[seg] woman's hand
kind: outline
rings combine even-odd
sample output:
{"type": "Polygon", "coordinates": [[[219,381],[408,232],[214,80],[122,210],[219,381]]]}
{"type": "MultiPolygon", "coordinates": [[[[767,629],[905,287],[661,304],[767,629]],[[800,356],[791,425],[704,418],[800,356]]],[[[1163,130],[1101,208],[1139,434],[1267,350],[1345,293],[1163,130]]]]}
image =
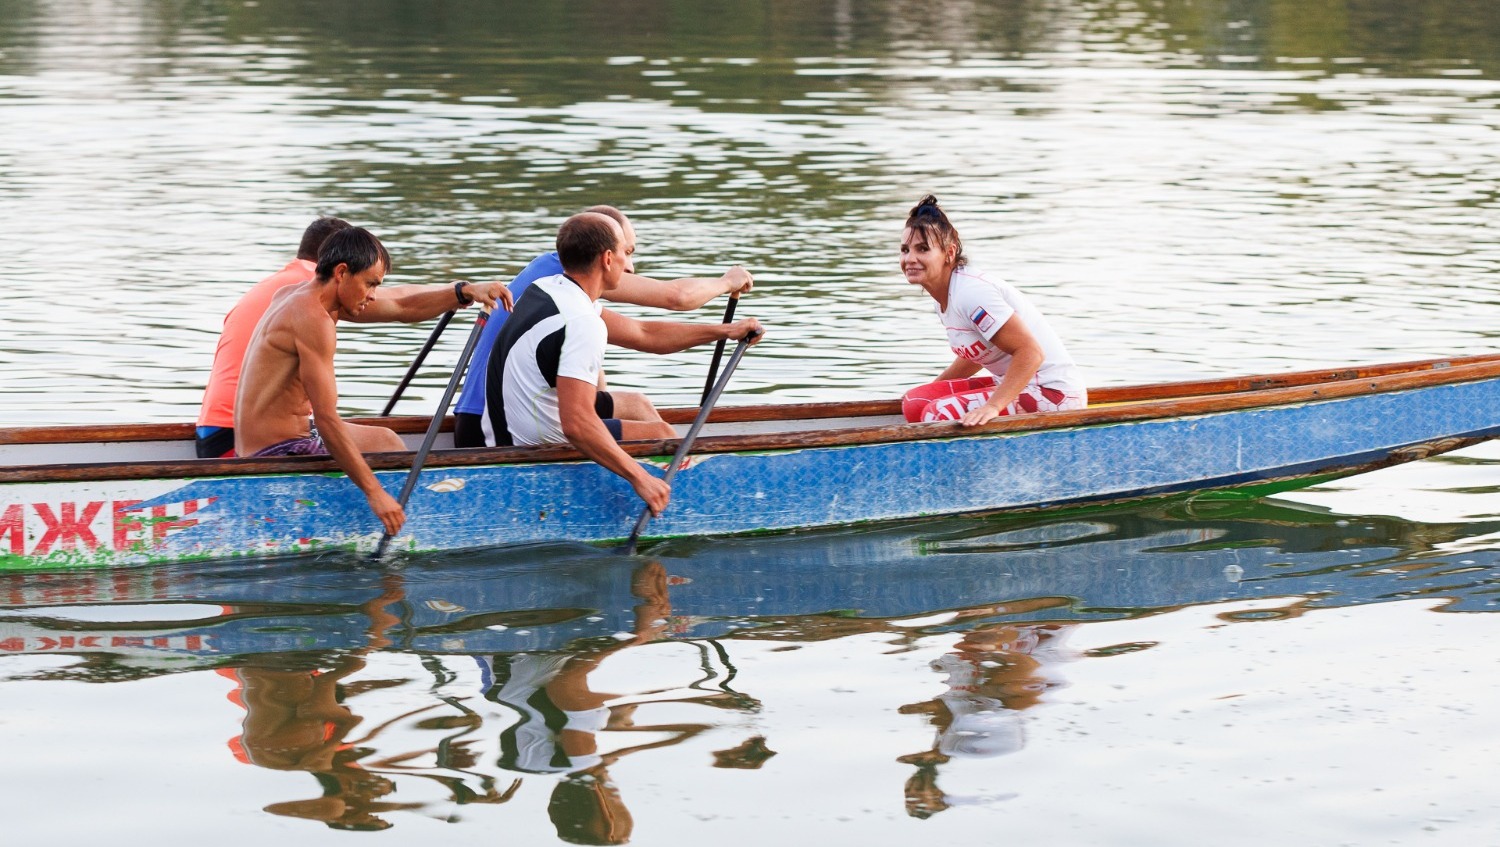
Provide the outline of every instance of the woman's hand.
{"type": "Polygon", "coordinates": [[[961,421],[963,427],[973,427],[982,425],[991,421],[1000,415],[1002,409],[988,401],[965,413],[961,421]]]}

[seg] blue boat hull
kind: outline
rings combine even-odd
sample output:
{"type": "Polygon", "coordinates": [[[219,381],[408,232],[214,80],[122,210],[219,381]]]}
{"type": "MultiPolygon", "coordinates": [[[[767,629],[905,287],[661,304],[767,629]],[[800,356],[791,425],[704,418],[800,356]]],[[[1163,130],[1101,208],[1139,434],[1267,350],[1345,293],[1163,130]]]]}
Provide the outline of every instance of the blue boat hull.
{"type": "MultiPolygon", "coordinates": [[[[939,438],[700,455],[676,474],[670,509],[648,525],[647,537],[723,535],[1094,503],[1330,477],[1417,458],[1500,435],[1500,378],[1276,406],[1062,428],[939,438]]],[[[170,561],[295,553],[329,547],[372,549],[380,529],[359,491],[341,474],[285,474],[112,483],[25,483],[0,486],[0,569],[20,570],[133,565],[170,561]]],[[[586,460],[437,468],[423,472],[408,508],[408,522],[393,549],[422,552],[555,541],[604,542],[626,537],[642,505],[622,479],[586,460]]],[[[405,473],[388,470],[377,475],[388,490],[398,491],[405,473]]]]}

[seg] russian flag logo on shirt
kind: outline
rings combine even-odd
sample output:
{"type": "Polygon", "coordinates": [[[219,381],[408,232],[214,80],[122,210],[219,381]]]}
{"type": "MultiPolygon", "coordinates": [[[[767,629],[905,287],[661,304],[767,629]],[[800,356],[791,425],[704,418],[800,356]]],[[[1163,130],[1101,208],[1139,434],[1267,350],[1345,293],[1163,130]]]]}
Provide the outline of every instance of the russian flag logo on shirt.
{"type": "Polygon", "coordinates": [[[982,332],[987,332],[993,324],[993,319],[983,307],[979,307],[969,314],[970,321],[982,332]]]}

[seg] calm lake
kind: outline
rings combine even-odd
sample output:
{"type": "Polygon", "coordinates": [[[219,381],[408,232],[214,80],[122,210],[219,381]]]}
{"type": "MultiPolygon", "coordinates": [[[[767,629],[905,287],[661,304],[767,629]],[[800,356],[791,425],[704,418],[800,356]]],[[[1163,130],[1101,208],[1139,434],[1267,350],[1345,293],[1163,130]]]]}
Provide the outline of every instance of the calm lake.
{"type": "MultiPolygon", "coordinates": [[[[770,328],[736,372],[724,404],[886,398],[934,377],[951,358],[929,300],[896,271],[901,221],[921,194],[938,194],[975,263],[1028,291],[1096,386],[1493,352],[1500,324],[1500,5],[1460,0],[994,0],[490,2],[483,0],[0,0],[0,252],[7,264],[0,358],[0,426],[193,420],[223,314],[249,285],[285,265],[312,217],[335,213],[379,234],[393,253],[392,284],[508,278],[550,244],[562,218],[595,202],[621,206],[637,223],[639,271],[665,278],[749,267],[757,284],[739,309],[770,328]]],[[[1500,844],[1500,721],[1500,445],[1493,444],[1265,501],[1166,503],[1019,518],[963,519],[765,538],[669,542],[634,560],[586,547],[552,546],[414,559],[388,570],[332,559],[0,579],[0,821],[10,844],[91,845],[130,831],[163,843],[343,843],[375,830],[387,844],[934,844],[1500,844]]],[[[347,413],[378,411],[432,326],[345,327],[337,372],[347,413]]],[[[695,403],[709,356],[702,349],[663,358],[612,350],[609,381],[673,406],[695,403]]],[[[397,411],[430,414],[458,357],[471,315],[457,318],[397,411]]],[[[720,301],[690,319],[718,321],[720,301]]]]}

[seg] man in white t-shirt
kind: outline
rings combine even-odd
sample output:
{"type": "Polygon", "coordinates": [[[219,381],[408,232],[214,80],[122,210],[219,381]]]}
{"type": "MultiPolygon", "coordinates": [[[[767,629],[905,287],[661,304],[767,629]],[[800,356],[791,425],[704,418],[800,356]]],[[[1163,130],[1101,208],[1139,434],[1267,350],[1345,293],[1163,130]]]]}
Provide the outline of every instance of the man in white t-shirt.
{"type": "Polygon", "coordinates": [[[669,487],[618,446],[620,440],[674,438],[676,432],[664,422],[648,398],[635,392],[605,392],[600,387],[606,343],[663,355],[721,339],[737,340],[762,331],[759,322],[752,318],[729,324],[699,324],[635,320],[602,308],[599,297],[617,286],[628,265],[623,230],[617,222],[604,214],[585,212],[565,220],[557,235],[557,251],[564,273],[535,280],[518,301],[495,340],[487,364],[485,427],[499,445],[531,445],[566,442],[627,481],[657,515],[669,502],[669,487]]]}

